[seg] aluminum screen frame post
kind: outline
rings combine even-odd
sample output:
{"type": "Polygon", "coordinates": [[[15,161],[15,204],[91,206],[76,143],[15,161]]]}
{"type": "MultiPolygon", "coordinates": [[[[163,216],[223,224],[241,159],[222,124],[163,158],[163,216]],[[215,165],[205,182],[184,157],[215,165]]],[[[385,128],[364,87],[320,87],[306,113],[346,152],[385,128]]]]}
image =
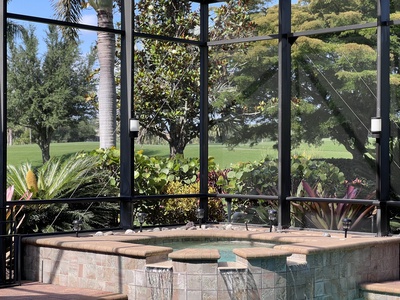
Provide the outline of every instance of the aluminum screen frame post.
{"type": "MultiPolygon", "coordinates": [[[[200,45],[199,49],[200,53],[200,140],[200,182],[200,194],[207,195],[208,193],[208,124],[209,126],[208,119],[208,44],[207,46],[209,28],[208,23],[208,19],[209,7],[208,3],[202,2],[200,4],[200,45]]],[[[199,208],[204,209],[204,222],[208,222],[208,197],[202,196],[200,200],[199,208]]]]}
{"type": "Polygon", "coordinates": [[[279,0],[279,44],[278,53],[279,57],[278,84],[279,111],[278,114],[278,178],[278,230],[290,226],[290,202],[286,198],[290,196],[291,146],[291,85],[286,83],[291,83],[291,46],[289,37],[291,33],[291,1],[285,0],[279,0]]]}
{"type": "Polygon", "coordinates": [[[120,207],[120,226],[124,229],[128,229],[133,227],[133,216],[132,199],[134,195],[134,138],[130,138],[129,120],[134,117],[133,88],[133,63],[134,51],[133,24],[133,5],[131,0],[124,0],[122,8],[122,27],[123,33],[121,39],[121,108],[120,110],[121,116],[120,155],[120,192],[121,196],[120,207]]]}
{"type": "Polygon", "coordinates": [[[379,136],[376,140],[376,196],[380,203],[377,212],[377,228],[378,236],[385,236],[389,235],[390,228],[389,223],[389,215],[387,202],[390,198],[390,150],[389,146],[390,134],[390,121],[389,117],[390,111],[390,0],[377,0],[377,14],[378,18],[377,23],[377,90],[376,117],[381,118],[381,131],[379,136]]]}

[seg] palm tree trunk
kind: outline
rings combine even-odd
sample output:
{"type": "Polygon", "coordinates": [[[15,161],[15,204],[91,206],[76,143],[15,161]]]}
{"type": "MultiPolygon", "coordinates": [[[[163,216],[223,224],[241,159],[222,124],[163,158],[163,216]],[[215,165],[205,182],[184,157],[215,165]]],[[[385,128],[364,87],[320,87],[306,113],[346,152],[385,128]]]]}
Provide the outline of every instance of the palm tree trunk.
{"type": "MultiPolygon", "coordinates": [[[[103,32],[98,32],[98,55],[100,67],[98,98],[99,104],[99,126],[100,148],[109,148],[116,145],[116,89],[114,73],[115,61],[115,34],[103,32]]],[[[101,27],[113,28],[113,16],[112,12],[100,8],[97,10],[98,20],[98,26],[101,27]]]]}

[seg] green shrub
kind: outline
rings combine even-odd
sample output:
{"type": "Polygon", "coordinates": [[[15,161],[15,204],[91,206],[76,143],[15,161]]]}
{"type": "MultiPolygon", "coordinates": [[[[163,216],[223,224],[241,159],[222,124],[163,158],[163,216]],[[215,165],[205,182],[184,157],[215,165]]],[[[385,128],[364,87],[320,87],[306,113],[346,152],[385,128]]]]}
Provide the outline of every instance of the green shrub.
{"type": "Polygon", "coordinates": [[[140,195],[150,195],[165,194],[165,187],[170,182],[178,181],[189,185],[190,184],[196,182],[199,169],[199,161],[197,158],[193,159],[189,159],[181,157],[177,157],[172,159],[168,158],[150,157],[143,155],[143,151],[139,151],[135,153],[134,160],[135,167],[134,174],[134,184],[135,194],[140,195]]]}
{"type": "MultiPolygon", "coordinates": [[[[108,193],[108,183],[103,180],[108,177],[108,171],[98,167],[100,164],[98,157],[79,153],[73,156],[53,158],[34,171],[29,163],[25,163],[18,167],[8,165],[7,184],[14,187],[14,198],[19,199],[26,191],[31,190],[33,193],[32,199],[39,199],[44,200],[66,198],[97,197],[108,193]]],[[[23,211],[25,217],[23,222],[20,227],[20,233],[41,232],[48,232],[70,230],[72,226],[72,220],[80,218],[84,221],[85,228],[96,228],[116,226],[115,220],[118,213],[118,204],[114,203],[110,204],[97,203],[93,204],[83,203],[70,204],[64,203],[62,204],[45,204],[24,206],[23,211]],[[103,213],[107,207],[107,214],[103,213]]]]}
{"type": "Polygon", "coordinates": [[[114,147],[110,148],[106,149],[99,148],[90,152],[89,155],[95,158],[97,163],[96,168],[99,172],[108,174],[103,177],[98,177],[97,179],[102,188],[99,195],[106,196],[119,196],[120,178],[120,151],[114,147]]]}
{"type": "MultiPolygon", "coordinates": [[[[119,169],[120,163],[119,150],[112,148],[108,149],[98,149],[89,153],[81,153],[74,156],[51,160],[33,172],[29,163],[18,167],[8,166],[8,185],[15,186],[15,196],[19,197],[30,189],[36,198],[45,199],[93,196],[114,196],[119,193],[120,177],[119,169]]],[[[134,187],[136,195],[164,195],[199,194],[199,159],[178,157],[173,159],[145,156],[142,151],[137,151],[134,157],[135,168],[134,173],[134,187]]],[[[278,160],[265,158],[259,161],[235,164],[229,169],[220,170],[216,166],[212,157],[209,162],[208,186],[210,194],[216,193],[262,195],[278,195],[278,160]]],[[[70,229],[72,219],[79,217],[85,220],[85,225],[89,227],[115,226],[118,222],[118,204],[82,204],[44,205],[25,208],[31,212],[25,223],[31,230],[44,231],[70,229]]],[[[338,167],[321,160],[316,161],[300,156],[293,156],[291,162],[291,196],[332,197],[346,197],[349,192],[343,189],[344,176],[338,167]],[[308,189],[304,188],[304,183],[307,183],[308,189]],[[312,189],[314,196],[309,194],[312,189]]],[[[196,220],[195,211],[198,207],[198,198],[185,197],[174,199],[156,198],[149,200],[133,202],[134,213],[139,211],[149,213],[145,223],[154,225],[184,223],[196,220]]],[[[308,203],[292,203],[292,219],[305,226],[320,224],[322,228],[340,226],[340,220],[327,220],[330,207],[335,210],[342,209],[333,205],[322,206],[308,203]]],[[[246,212],[253,215],[252,221],[259,223],[268,223],[266,210],[278,207],[274,201],[233,199],[233,211],[246,212]]],[[[217,222],[224,221],[226,214],[223,200],[210,198],[208,206],[208,220],[217,222]]],[[[369,213],[357,207],[357,217],[363,217],[369,213]]]]}
{"type": "MultiPolygon", "coordinates": [[[[178,198],[174,199],[168,199],[163,201],[160,207],[163,213],[166,220],[171,223],[186,223],[190,221],[196,221],[196,209],[198,208],[199,202],[199,198],[178,198]]],[[[199,193],[199,184],[197,183],[187,185],[174,181],[176,182],[171,182],[167,185],[166,190],[166,194],[195,194],[199,193]]]]}
{"type": "MultiPolygon", "coordinates": [[[[243,194],[278,195],[278,160],[266,158],[258,162],[254,162],[240,163],[233,166],[226,174],[226,176],[220,176],[218,182],[220,189],[229,194],[243,194]]],[[[321,183],[324,187],[324,195],[320,195],[321,197],[328,196],[339,196],[341,185],[345,180],[344,175],[337,167],[324,161],[316,161],[299,156],[293,156],[291,162],[291,195],[296,195],[298,187],[303,179],[313,185],[321,183]]]]}
{"type": "MultiPolygon", "coordinates": [[[[291,160],[291,187],[290,196],[305,197],[339,198],[343,197],[351,199],[359,195],[361,191],[361,181],[355,180],[344,189],[345,177],[339,168],[332,164],[321,160],[312,160],[302,156],[293,156],[291,160]],[[309,188],[304,188],[305,184],[309,188]],[[358,188],[353,189],[354,185],[358,188]]],[[[278,161],[267,158],[258,162],[241,163],[233,166],[230,170],[220,174],[217,184],[222,192],[229,194],[270,195],[278,195],[278,161]]],[[[344,205],[310,202],[301,202],[297,203],[291,202],[291,218],[295,226],[314,227],[324,229],[340,229],[343,217],[352,217],[356,225],[361,226],[374,210],[370,206],[356,205],[344,205]]],[[[253,223],[269,223],[267,211],[272,208],[277,209],[276,201],[247,199],[232,199],[232,211],[246,213],[240,218],[253,223]]]]}
{"type": "MultiPolygon", "coordinates": [[[[199,199],[195,197],[182,197],[184,198],[164,199],[160,199],[157,201],[152,202],[148,200],[140,202],[140,207],[136,206],[136,212],[143,212],[147,213],[146,223],[154,225],[171,224],[185,224],[189,222],[197,222],[196,210],[199,206],[199,199]]],[[[181,182],[174,181],[169,183],[165,188],[165,193],[168,194],[180,195],[187,194],[199,194],[199,184],[198,182],[188,185],[181,182]]],[[[211,222],[220,222],[225,220],[226,214],[222,199],[214,198],[209,198],[208,205],[208,220],[211,222]]]]}

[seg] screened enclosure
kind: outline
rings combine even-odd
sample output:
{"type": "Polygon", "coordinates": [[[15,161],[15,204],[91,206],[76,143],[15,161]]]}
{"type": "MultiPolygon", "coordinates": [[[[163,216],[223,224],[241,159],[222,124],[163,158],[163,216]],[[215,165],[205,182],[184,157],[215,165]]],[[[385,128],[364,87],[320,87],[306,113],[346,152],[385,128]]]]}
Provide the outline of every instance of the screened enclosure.
{"type": "MultiPolygon", "coordinates": [[[[74,18],[59,1],[38,1],[43,9],[27,14],[22,0],[2,1],[1,10],[1,125],[1,235],[8,240],[2,244],[2,256],[4,263],[15,234],[47,233],[72,231],[72,220],[81,219],[85,230],[108,228],[132,228],[139,224],[135,217],[140,211],[147,214],[146,224],[150,226],[181,224],[196,220],[196,208],[205,209],[204,222],[239,222],[269,224],[268,211],[277,210],[277,228],[296,227],[341,230],[344,217],[352,219],[352,230],[385,236],[400,230],[399,201],[400,148],[399,143],[399,64],[400,5],[395,1],[277,1],[104,1],[91,8],[94,14],[85,16],[85,8],[76,2],[78,12],[74,18]],[[29,144],[39,148],[40,156],[36,162],[29,144]],[[130,127],[134,120],[138,120],[139,128],[130,127]],[[24,159],[15,159],[19,150],[24,159]]],[[[11,272],[3,271],[3,283],[11,272]]]]}

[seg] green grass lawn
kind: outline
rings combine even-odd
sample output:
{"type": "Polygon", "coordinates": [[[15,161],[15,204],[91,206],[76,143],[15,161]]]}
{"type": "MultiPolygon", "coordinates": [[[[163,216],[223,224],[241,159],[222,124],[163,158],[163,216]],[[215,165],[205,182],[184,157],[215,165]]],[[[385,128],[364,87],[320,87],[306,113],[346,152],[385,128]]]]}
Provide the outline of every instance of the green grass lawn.
{"type": "MultiPolygon", "coordinates": [[[[273,148],[275,142],[264,142],[251,147],[248,145],[240,145],[231,150],[226,147],[226,146],[218,144],[209,144],[209,155],[215,158],[216,163],[220,165],[220,167],[229,167],[231,163],[254,161],[258,161],[268,156],[272,158],[277,158],[278,153],[276,149],[273,148]]],[[[324,159],[335,158],[352,158],[351,154],[343,146],[325,138],[322,145],[318,147],[310,146],[306,144],[302,145],[298,148],[292,151],[292,155],[300,155],[312,158],[324,159]]],[[[138,145],[135,150],[143,150],[144,154],[151,156],[168,156],[169,152],[168,147],[161,145],[138,145]]],[[[192,145],[187,146],[185,150],[185,157],[199,157],[199,145],[192,145]]]]}
{"type": "MultiPolygon", "coordinates": [[[[19,165],[23,162],[30,162],[34,166],[40,166],[42,162],[41,152],[37,144],[31,144],[27,145],[23,145],[7,146],[7,163],[13,165],[19,165]]],[[[95,149],[99,147],[99,142],[80,142],[78,143],[52,143],[50,147],[50,156],[55,157],[62,156],[62,155],[75,153],[81,151],[90,151],[95,149]]]]}
{"type": "MultiPolygon", "coordinates": [[[[231,164],[239,162],[258,161],[267,156],[273,158],[277,158],[277,150],[273,149],[274,142],[264,142],[252,147],[245,145],[239,145],[230,151],[226,146],[218,144],[209,144],[209,156],[215,157],[215,162],[222,168],[229,167],[231,164]]],[[[331,158],[351,158],[351,154],[347,152],[343,146],[333,142],[325,138],[322,145],[318,147],[310,146],[305,144],[292,151],[292,154],[301,155],[312,158],[328,159],[331,158]]],[[[40,149],[36,144],[22,145],[9,146],[7,149],[7,164],[18,165],[24,162],[28,161],[34,166],[39,166],[42,162],[40,149]]],[[[62,155],[75,153],[81,151],[90,151],[99,147],[99,142],[82,142],[78,143],[52,143],[50,149],[50,156],[57,157],[62,155]]],[[[167,145],[136,145],[135,150],[143,150],[144,154],[150,156],[162,156],[167,157],[169,154],[169,149],[167,145]]],[[[186,147],[185,152],[185,157],[199,157],[199,144],[191,144],[186,147]]]]}

